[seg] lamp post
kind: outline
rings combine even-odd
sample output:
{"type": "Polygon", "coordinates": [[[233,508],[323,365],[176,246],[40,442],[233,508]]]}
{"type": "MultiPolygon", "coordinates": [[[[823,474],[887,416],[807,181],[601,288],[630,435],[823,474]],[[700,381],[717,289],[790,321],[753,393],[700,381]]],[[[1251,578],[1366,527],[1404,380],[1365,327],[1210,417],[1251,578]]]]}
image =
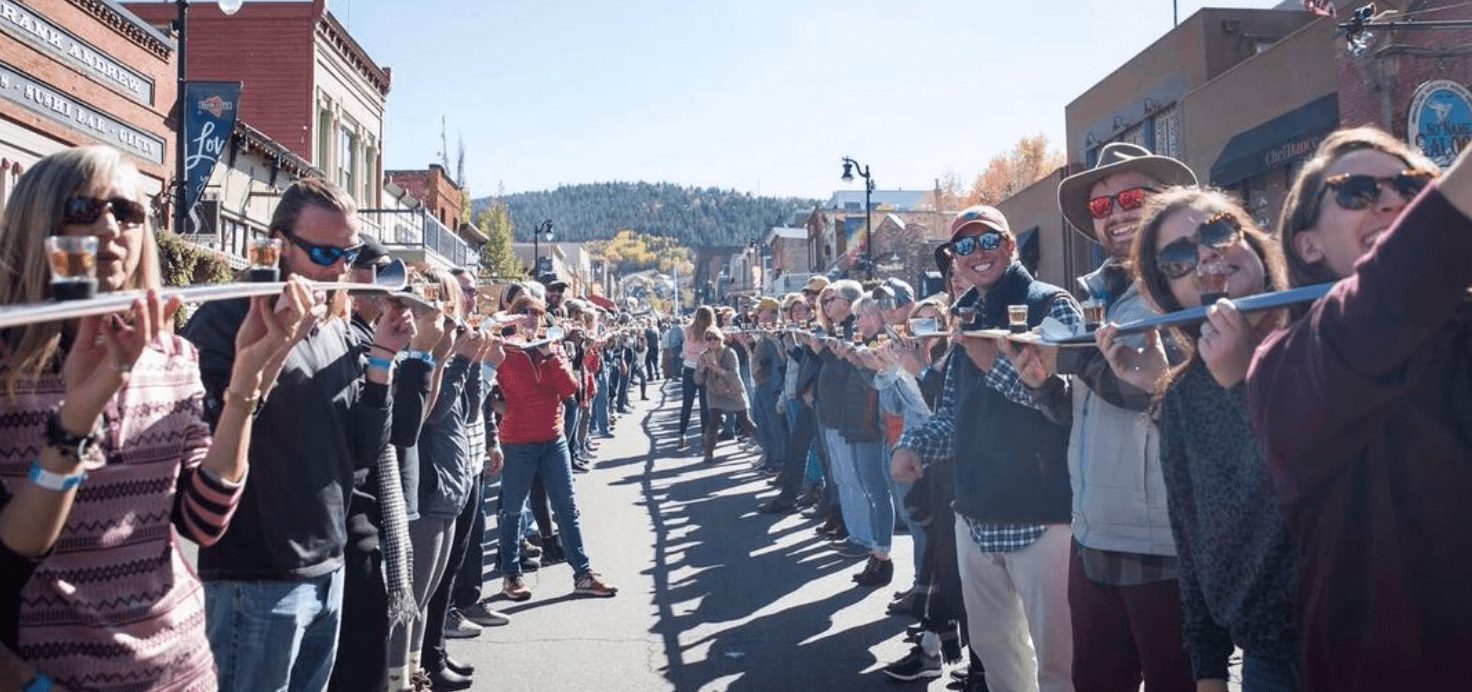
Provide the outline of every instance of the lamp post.
{"type": "MultiPolygon", "coordinates": [[[[175,199],[173,224],[176,234],[183,235],[187,233],[187,167],[186,163],[187,137],[184,126],[184,115],[186,107],[184,102],[187,80],[187,29],[190,0],[175,0],[176,10],[175,29],[178,36],[177,59],[177,84],[178,120],[176,124],[175,149],[176,160],[175,171],[175,199]]],[[[216,0],[222,13],[229,16],[239,11],[245,0],[216,0]]]]}
{"type": "Polygon", "coordinates": [[[865,239],[865,266],[867,278],[873,280],[872,233],[872,193],[876,186],[871,176],[869,166],[861,165],[852,158],[845,156],[842,157],[843,173],[841,177],[844,182],[853,182],[855,168],[860,177],[865,180],[865,208],[866,216],[865,239]]]}
{"type": "Polygon", "coordinates": [[[546,241],[550,243],[553,238],[553,220],[547,219],[541,223],[534,227],[533,240],[534,245],[533,268],[534,275],[540,273],[540,268],[539,239],[545,234],[546,241]]]}

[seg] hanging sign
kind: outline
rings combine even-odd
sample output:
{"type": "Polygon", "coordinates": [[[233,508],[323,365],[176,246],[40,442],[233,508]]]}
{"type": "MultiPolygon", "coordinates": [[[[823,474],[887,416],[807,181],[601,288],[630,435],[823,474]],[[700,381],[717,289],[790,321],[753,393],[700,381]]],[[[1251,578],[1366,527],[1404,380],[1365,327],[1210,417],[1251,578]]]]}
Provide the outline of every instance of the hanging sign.
{"type": "Polygon", "coordinates": [[[189,221],[186,225],[186,232],[195,233],[203,230],[203,224],[193,215],[197,205],[219,159],[231,138],[236,123],[241,87],[241,82],[187,82],[182,102],[184,107],[183,125],[185,134],[185,178],[187,182],[185,208],[189,221]]]}
{"type": "Polygon", "coordinates": [[[1421,84],[1412,95],[1408,116],[1406,139],[1441,167],[1449,166],[1472,139],[1472,92],[1459,83],[1448,80],[1433,80],[1421,84]]]}

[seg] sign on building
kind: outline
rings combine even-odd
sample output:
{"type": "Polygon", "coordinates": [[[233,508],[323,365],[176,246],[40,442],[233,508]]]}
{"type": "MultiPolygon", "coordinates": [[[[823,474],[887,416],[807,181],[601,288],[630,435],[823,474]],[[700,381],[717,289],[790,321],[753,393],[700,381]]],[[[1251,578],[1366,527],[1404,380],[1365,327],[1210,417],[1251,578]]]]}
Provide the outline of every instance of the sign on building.
{"type": "Polygon", "coordinates": [[[1448,80],[1432,80],[1419,85],[1411,98],[1407,124],[1406,141],[1418,148],[1429,158],[1444,168],[1454,162],[1459,152],[1472,140],[1472,92],[1459,83],[1448,80]]]}

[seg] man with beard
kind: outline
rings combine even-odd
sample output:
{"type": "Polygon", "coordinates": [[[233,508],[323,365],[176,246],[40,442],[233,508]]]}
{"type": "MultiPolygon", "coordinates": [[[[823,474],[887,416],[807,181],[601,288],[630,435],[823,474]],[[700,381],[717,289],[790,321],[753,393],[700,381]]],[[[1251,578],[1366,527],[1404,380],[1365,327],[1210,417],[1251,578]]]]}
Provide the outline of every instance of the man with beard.
{"type": "Polygon", "coordinates": [[[545,299],[548,315],[559,316],[564,316],[563,306],[564,294],[569,285],[554,272],[547,272],[538,277],[538,281],[546,288],[546,295],[545,299]]]}
{"type": "MultiPolygon", "coordinates": [[[[1182,620],[1176,560],[1157,443],[1159,434],[1150,414],[1151,395],[1118,379],[1100,349],[1037,349],[1045,365],[1056,361],[1056,372],[1072,377],[1072,428],[1068,458],[1073,497],[1073,547],[1069,570],[1069,599],[1074,640],[1073,681],[1080,692],[1119,692],[1137,690],[1143,680],[1148,690],[1192,691],[1196,686],[1183,647],[1182,620]]],[[[1105,322],[1123,323],[1155,314],[1132,281],[1127,263],[1148,196],[1171,185],[1196,185],[1195,175],[1182,163],[1128,143],[1110,143],[1101,150],[1096,167],[1062,180],[1059,190],[1060,209],[1076,231],[1099,243],[1109,254],[1100,268],[1078,280],[1091,299],[1105,308],[1105,322]]],[[[1142,339],[1125,340],[1126,347],[1140,348],[1142,339]]]]}
{"type": "MultiPolygon", "coordinates": [[[[891,470],[896,480],[914,482],[923,475],[922,464],[954,457],[956,484],[956,547],[971,646],[985,667],[985,679],[990,689],[1071,692],[1072,641],[1067,594],[1071,502],[1067,465],[1069,424],[1057,421],[1058,400],[1066,394],[1063,381],[1055,376],[1042,379],[1036,389],[1025,383],[1010,360],[999,352],[997,341],[956,334],[960,357],[949,359],[941,399],[930,421],[903,434],[891,458],[891,470]]],[[[958,307],[975,309],[975,317],[958,329],[1007,328],[1009,305],[1026,305],[1029,327],[1049,316],[1071,327],[1081,324],[1080,307],[1065,290],[1035,280],[1017,258],[1017,243],[1004,216],[995,208],[977,205],[962,212],[951,223],[952,270],[974,287],[957,301],[958,307]]]]}

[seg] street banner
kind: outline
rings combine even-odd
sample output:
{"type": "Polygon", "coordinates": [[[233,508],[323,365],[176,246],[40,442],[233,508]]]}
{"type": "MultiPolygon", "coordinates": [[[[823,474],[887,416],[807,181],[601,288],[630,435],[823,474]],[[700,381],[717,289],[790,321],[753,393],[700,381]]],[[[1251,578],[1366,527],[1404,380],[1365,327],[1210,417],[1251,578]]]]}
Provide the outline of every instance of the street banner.
{"type": "Polygon", "coordinates": [[[196,215],[198,204],[216,165],[231,137],[236,122],[242,84],[238,82],[187,82],[183,100],[183,126],[185,134],[185,177],[187,182],[185,201],[186,217],[185,232],[196,233],[212,229],[216,225],[206,223],[196,215]]]}

